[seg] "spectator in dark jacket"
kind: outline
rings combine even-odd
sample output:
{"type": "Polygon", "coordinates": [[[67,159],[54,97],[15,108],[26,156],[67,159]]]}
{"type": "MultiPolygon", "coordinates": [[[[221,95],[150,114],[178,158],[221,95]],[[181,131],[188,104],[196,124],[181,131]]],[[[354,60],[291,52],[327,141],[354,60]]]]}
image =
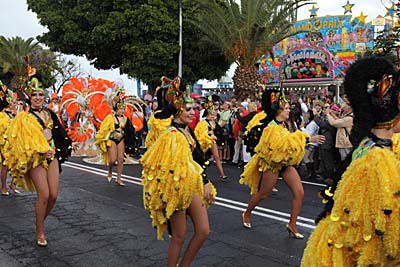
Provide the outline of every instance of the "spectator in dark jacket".
{"type": "Polygon", "coordinates": [[[314,120],[320,126],[319,134],[325,136],[325,142],[319,145],[320,167],[322,178],[316,179],[320,181],[324,180],[327,183],[329,183],[329,179],[331,179],[335,168],[334,162],[335,148],[336,128],[330,125],[328,121],[326,116],[329,111],[329,104],[325,103],[322,111],[320,116],[315,116],[314,120]]]}

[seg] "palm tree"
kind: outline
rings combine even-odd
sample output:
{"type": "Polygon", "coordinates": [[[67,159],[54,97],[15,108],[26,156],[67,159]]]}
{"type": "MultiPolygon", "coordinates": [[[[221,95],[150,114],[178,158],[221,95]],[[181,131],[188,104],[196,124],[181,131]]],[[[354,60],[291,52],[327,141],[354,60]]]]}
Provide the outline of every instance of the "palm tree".
{"type": "Polygon", "coordinates": [[[63,65],[59,61],[60,55],[55,54],[54,52],[41,46],[32,37],[25,40],[20,37],[17,37],[8,39],[1,36],[0,39],[0,70],[2,69],[3,74],[0,74],[0,78],[6,78],[5,80],[15,92],[18,92],[19,97],[23,97],[21,89],[26,85],[27,72],[26,74],[27,67],[27,59],[29,59],[29,64],[36,68],[40,76],[43,87],[47,88],[53,85],[56,81],[57,73],[64,72],[63,65]]]}
{"type": "Polygon", "coordinates": [[[296,10],[304,5],[313,4],[308,0],[240,0],[195,0],[199,4],[198,8],[197,17],[193,19],[193,23],[208,36],[209,41],[222,49],[229,62],[236,62],[238,66],[235,71],[233,78],[235,94],[243,99],[249,96],[253,97],[257,90],[257,82],[259,79],[255,65],[256,61],[263,55],[267,53],[273,56],[272,50],[273,46],[284,39],[293,35],[290,29],[291,24],[296,18],[296,10]]]}
{"type": "Polygon", "coordinates": [[[20,77],[26,77],[26,72],[27,64],[24,57],[30,57],[34,51],[40,48],[39,43],[32,38],[25,40],[20,37],[6,38],[4,36],[0,36],[0,68],[2,68],[4,74],[8,73],[12,75],[11,86],[15,91],[21,90],[20,77]]]}

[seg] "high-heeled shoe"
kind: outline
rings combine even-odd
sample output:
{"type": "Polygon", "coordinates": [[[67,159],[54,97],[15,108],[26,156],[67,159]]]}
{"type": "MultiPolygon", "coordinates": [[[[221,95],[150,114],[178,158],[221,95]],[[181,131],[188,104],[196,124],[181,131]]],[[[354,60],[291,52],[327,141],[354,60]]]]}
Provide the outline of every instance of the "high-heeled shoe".
{"type": "Polygon", "coordinates": [[[243,227],[247,229],[251,229],[252,227],[251,223],[249,223],[245,222],[244,217],[244,213],[242,213],[242,217],[243,227]]]}
{"type": "Polygon", "coordinates": [[[298,232],[297,233],[295,232],[294,231],[290,226],[289,224],[285,224],[287,225],[285,226],[288,232],[289,235],[289,239],[292,234],[294,238],[299,239],[303,239],[304,237],[303,235],[298,232]]]}
{"type": "Polygon", "coordinates": [[[220,176],[220,178],[222,181],[226,181],[228,178],[228,176],[224,175],[225,176],[220,176]]]}
{"type": "Polygon", "coordinates": [[[16,187],[12,187],[11,185],[9,186],[10,190],[12,190],[14,194],[21,194],[21,193],[16,187]]]}
{"type": "Polygon", "coordinates": [[[122,187],[123,187],[126,185],[121,181],[122,182],[115,181],[116,184],[122,187]]]}
{"type": "Polygon", "coordinates": [[[107,176],[107,179],[109,183],[111,182],[112,178],[112,176],[107,176]]]}
{"type": "Polygon", "coordinates": [[[3,192],[2,190],[1,195],[4,196],[8,196],[11,194],[7,191],[3,192]]]}
{"type": "Polygon", "coordinates": [[[47,243],[48,244],[46,239],[37,239],[37,246],[42,247],[47,247],[47,243]]]}

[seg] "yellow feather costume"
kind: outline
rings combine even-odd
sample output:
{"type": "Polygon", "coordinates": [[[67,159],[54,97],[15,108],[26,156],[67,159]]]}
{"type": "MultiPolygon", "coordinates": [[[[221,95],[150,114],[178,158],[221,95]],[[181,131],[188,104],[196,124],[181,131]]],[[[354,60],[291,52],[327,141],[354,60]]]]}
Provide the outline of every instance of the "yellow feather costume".
{"type": "Polygon", "coordinates": [[[168,117],[170,118],[163,119],[159,119],[155,118],[153,114],[148,121],[148,125],[150,129],[146,137],[145,144],[146,148],[148,148],[153,144],[154,144],[156,140],[164,130],[166,130],[171,124],[173,116],[168,117]]]}
{"type": "Polygon", "coordinates": [[[198,141],[200,145],[201,149],[204,153],[208,151],[216,141],[212,138],[209,134],[208,124],[206,120],[201,120],[196,126],[196,127],[194,131],[196,138],[198,141]]]}
{"type": "Polygon", "coordinates": [[[258,113],[257,113],[248,123],[246,127],[246,131],[245,131],[244,135],[247,135],[248,131],[250,131],[250,129],[256,126],[261,125],[261,120],[262,120],[267,117],[267,114],[263,111],[258,113]]]}
{"type": "Polygon", "coordinates": [[[393,133],[392,140],[392,148],[393,146],[392,150],[395,154],[398,159],[400,159],[400,133],[395,133],[394,135],[393,133]]]}
{"type": "Polygon", "coordinates": [[[107,152],[108,147],[111,147],[111,142],[110,137],[111,133],[115,131],[114,117],[110,114],[106,116],[106,117],[101,124],[100,128],[95,137],[95,144],[98,146],[102,153],[103,162],[106,166],[107,165],[109,164],[108,151],[107,152]]]}
{"type": "Polygon", "coordinates": [[[6,139],[6,131],[11,121],[8,115],[4,112],[0,112],[0,166],[4,165],[3,164],[2,159],[3,161],[4,156],[3,156],[5,151],[4,148],[5,143],[6,139]]]}
{"type": "Polygon", "coordinates": [[[167,229],[167,221],[175,211],[187,209],[191,202],[193,195],[197,195],[203,197],[204,193],[203,188],[202,174],[203,170],[201,166],[194,161],[192,157],[192,152],[185,136],[174,127],[169,127],[168,130],[164,131],[150,148],[146,152],[140,161],[143,167],[142,176],[142,182],[144,186],[143,195],[145,209],[149,211],[153,226],[157,227],[157,239],[163,240],[163,234],[167,229]]]}
{"type": "Polygon", "coordinates": [[[303,257],[301,267],[314,267],[335,266],[339,267],[368,266],[400,266],[400,164],[392,151],[380,148],[374,148],[363,156],[354,160],[347,169],[341,179],[334,195],[335,203],[330,216],[320,221],[308,241],[303,257]]]}
{"type": "Polygon", "coordinates": [[[8,166],[10,175],[14,178],[14,181],[18,187],[25,191],[35,191],[33,183],[29,176],[28,171],[41,165],[42,166],[47,169],[48,164],[44,154],[50,150],[50,146],[43,134],[43,128],[33,116],[25,112],[20,112],[11,122],[6,132],[6,140],[4,148],[5,164],[8,166]]]}
{"type": "Polygon", "coordinates": [[[278,125],[273,125],[271,124],[264,129],[260,140],[255,149],[255,154],[246,166],[239,182],[249,186],[251,190],[251,194],[257,193],[260,179],[263,172],[270,170],[274,172],[278,172],[285,166],[298,165],[304,156],[307,134],[301,131],[298,131],[291,133],[285,128],[278,125]]]}

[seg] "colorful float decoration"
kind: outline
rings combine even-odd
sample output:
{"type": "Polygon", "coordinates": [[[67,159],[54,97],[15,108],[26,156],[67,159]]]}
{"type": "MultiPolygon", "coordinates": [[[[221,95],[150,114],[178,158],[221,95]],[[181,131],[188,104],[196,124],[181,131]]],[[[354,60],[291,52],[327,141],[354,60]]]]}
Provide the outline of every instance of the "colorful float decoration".
{"type": "Polygon", "coordinates": [[[308,45],[302,45],[289,50],[287,54],[283,57],[279,73],[280,73],[280,80],[286,82],[299,82],[314,81],[315,79],[322,80],[333,80],[335,76],[333,69],[333,62],[330,53],[323,47],[308,45]]]}
{"type": "MultiPolygon", "coordinates": [[[[329,69],[325,74],[315,74],[315,77],[306,77],[306,79],[328,79],[343,80],[343,79],[348,68],[357,58],[362,56],[366,51],[374,49],[374,32],[376,32],[375,26],[370,22],[365,21],[368,16],[362,12],[359,16],[353,17],[350,12],[354,5],[347,1],[346,5],[343,5],[344,11],[344,15],[317,17],[318,8],[314,6],[310,10],[310,18],[296,22],[292,25],[291,30],[295,35],[284,40],[273,47],[274,60],[268,55],[262,56],[257,63],[262,82],[266,84],[281,82],[283,77],[284,82],[294,80],[293,73],[280,72],[283,71],[289,71],[290,68],[297,69],[303,68],[306,72],[306,66],[288,66],[289,62],[283,62],[286,60],[292,61],[288,55],[291,53],[300,53],[304,49],[311,49],[316,53],[329,54],[331,58],[326,60],[327,68],[332,63],[333,70],[329,69]],[[318,48],[321,52],[315,52],[318,48]]],[[[390,28],[394,20],[392,15],[390,19],[384,19],[384,26],[387,31],[390,28]]],[[[311,65],[313,60],[307,60],[306,56],[301,64],[311,65]]],[[[313,76],[308,73],[304,76],[313,76]]],[[[301,74],[300,71],[294,75],[301,74]]],[[[387,16],[391,16],[388,11],[387,16]]],[[[300,63],[295,61],[290,63],[300,63]]]]}
{"type": "Polygon", "coordinates": [[[65,129],[73,142],[74,149],[72,153],[73,156],[96,156],[98,153],[97,149],[94,143],[94,137],[101,122],[111,111],[111,109],[107,103],[103,101],[104,92],[105,92],[107,88],[115,86],[113,82],[107,80],[81,77],[72,77],[67,84],[63,86],[61,102],[70,119],[70,125],[65,129]]]}

